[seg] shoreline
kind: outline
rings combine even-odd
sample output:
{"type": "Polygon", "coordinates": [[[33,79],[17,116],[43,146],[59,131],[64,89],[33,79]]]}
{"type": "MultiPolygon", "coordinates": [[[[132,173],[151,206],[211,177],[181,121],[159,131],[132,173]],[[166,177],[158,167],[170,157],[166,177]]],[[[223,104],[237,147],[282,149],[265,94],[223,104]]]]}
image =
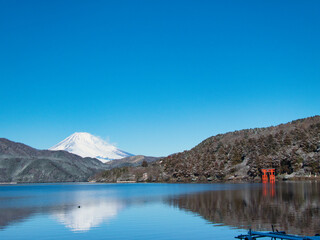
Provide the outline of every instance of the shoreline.
{"type": "MultiPolygon", "coordinates": [[[[169,182],[163,181],[146,181],[118,180],[114,182],[102,181],[97,181],[75,182],[0,182],[0,186],[3,185],[12,185],[33,184],[73,184],[71,183],[78,184],[111,184],[144,183],[153,183],[166,184],[164,183],[171,184],[219,184],[224,183],[228,184],[239,183],[262,183],[262,181],[253,181],[255,180],[250,181],[241,179],[231,179],[233,180],[219,181],[202,181],[204,182],[198,181],[199,182],[193,181],[189,182],[185,181],[167,181],[169,182]]],[[[320,176],[297,176],[293,177],[288,177],[290,178],[280,177],[276,178],[276,182],[274,183],[281,182],[289,182],[310,181],[320,181],[320,176]]],[[[271,182],[266,182],[269,183],[271,182]]]]}

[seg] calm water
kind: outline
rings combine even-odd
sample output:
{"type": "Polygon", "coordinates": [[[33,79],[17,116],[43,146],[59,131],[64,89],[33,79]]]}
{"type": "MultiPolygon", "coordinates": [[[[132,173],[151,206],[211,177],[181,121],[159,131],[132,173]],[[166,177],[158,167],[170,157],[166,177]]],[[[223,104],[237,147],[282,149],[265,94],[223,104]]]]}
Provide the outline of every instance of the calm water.
{"type": "Polygon", "coordinates": [[[0,186],[0,239],[128,239],[233,239],[237,234],[245,233],[249,227],[259,230],[270,230],[271,223],[282,230],[297,234],[308,234],[313,235],[320,232],[320,184],[316,182],[290,182],[272,185],[254,184],[87,184],[40,184],[0,186]]]}

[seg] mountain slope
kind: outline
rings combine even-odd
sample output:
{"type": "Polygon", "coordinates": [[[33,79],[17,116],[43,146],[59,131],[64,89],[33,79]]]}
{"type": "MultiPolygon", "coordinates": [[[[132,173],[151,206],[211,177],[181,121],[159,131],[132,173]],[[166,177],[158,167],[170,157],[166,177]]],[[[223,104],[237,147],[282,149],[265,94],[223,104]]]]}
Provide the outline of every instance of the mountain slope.
{"type": "Polygon", "coordinates": [[[133,156],[124,158],[114,161],[110,161],[106,163],[106,164],[109,169],[121,167],[125,167],[133,166],[131,167],[140,166],[144,160],[145,161],[148,163],[154,162],[160,159],[161,158],[156,157],[152,157],[140,155],[135,155],[137,156],[133,156]]]}
{"type": "Polygon", "coordinates": [[[260,180],[261,168],[276,168],[276,175],[289,175],[289,177],[306,176],[310,174],[315,174],[319,175],[320,171],[320,116],[307,118],[298,120],[286,124],[282,124],[274,127],[250,129],[232,132],[211,137],[205,140],[191,150],[171,155],[166,158],[162,159],[162,165],[164,172],[170,176],[171,181],[206,181],[239,179],[240,180],[260,180]]]}
{"type": "Polygon", "coordinates": [[[0,182],[57,182],[80,181],[87,181],[90,176],[106,168],[105,165],[96,159],[90,158],[84,158],[64,151],[60,151],[38,150],[23,144],[10,141],[9,139],[0,138],[0,182]]]}
{"type": "Polygon", "coordinates": [[[89,157],[96,158],[103,162],[106,162],[110,160],[119,159],[131,156],[134,156],[131,154],[123,151],[108,143],[100,138],[84,132],[76,132],[59,143],[49,149],[54,151],[59,150],[64,150],[82,157],[89,157]]]}
{"type": "Polygon", "coordinates": [[[109,182],[121,180],[122,181],[146,181],[142,178],[139,178],[139,174],[148,173],[148,181],[171,182],[194,182],[227,181],[231,180],[242,181],[261,181],[261,168],[275,168],[277,179],[308,177],[316,175],[320,176],[320,116],[316,116],[290,122],[285,124],[264,128],[249,129],[221,134],[210,137],[199,144],[190,150],[174,154],[153,163],[146,168],[140,167],[131,167],[115,168],[101,173],[95,176],[92,180],[109,182]]]}

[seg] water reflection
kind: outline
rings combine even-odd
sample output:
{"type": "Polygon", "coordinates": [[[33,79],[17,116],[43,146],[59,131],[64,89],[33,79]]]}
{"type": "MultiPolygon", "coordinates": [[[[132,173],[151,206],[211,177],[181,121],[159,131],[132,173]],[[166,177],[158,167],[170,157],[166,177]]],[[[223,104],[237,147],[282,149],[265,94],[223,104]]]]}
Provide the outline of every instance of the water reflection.
{"type": "Polygon", "coordinates": [[[262,183],[263,187],[263,196],[265,197],[269,196],[274,197],[275,193],[275,183],[262,183]]]}
{"type": "Polygon", "coordinates": [[[301,182],[297,183],[288,183],[264,184],[259,188],[250,188],[238,190],[230,190],[210,192],[188,195],[184,195],[168,200],[167,202],[182,209],[193,212],[200,215],[204,218],[213,223],[218,223],[239,228],[252,228],[258,230],[271,230],[271,224],[276,225],[280,229],[294,234],[313,235],[320,232],[320,184],[317,182],[301,182]]]}
{"type": "Polygon", "coordinates": [[[0,230],[5,228],[6,226],[10,225],[32,218],[32,216],[38,213],[51,215],[56,221],[64,225],[72,231],[87,231],[94,227],[99,227],[103,223],[108,223],[111,219],[115,218],[119,211],[125,207],[125,204],[115,200],[111,201],[94,200],[90,203],[86,204],[80,208],[74,205],[68,206],[57,206],[45,208],[22,208],[24,209],[17,208],[1,209],[0,214],[0,230]]]}
{"type": "MultiPolygon", "coordinates": [[[[195,216],[200,216],[212,223],[245,229],[252,228],[258,230],[270,230],[272,223],[280,229],[294,234],[313,235],[320,232],[320,184],[316,182],[298,182],[296,183],[257,184],[208,184],[204,185],[190,184],[111,185],[69,186],[35,186],[2,188],[0,194],[0,230],[10,225],[31,219],[36,215],[47,216],[54,219],[59,227],[62,223],[69,232],[89,232],[93,229],[101,227],[104,223],[108,224],[117,218],[119,213],[124,211],[132,206],[137,207],[143,211],[149,203],[158,203],[164,206],[174,206],[185,211],[193,212],[195,216]]],[[[156,223],[164,225],[162,229],[168,229],[164,220],[156,223]]]]}
{"type": "Polygon", "coordinates": [[[69,209],[65,209],[58,211],[56,211],[52,214],[57,221],[63,224],[68,228],[73,231],[87,231],[94,227],[99,227],[102,223],[106,223],[113,218],[115,218],[119,211],[124,207],[122,203],[117,201],[113,200],[104,201],[100,199],[99,201],[95,200],[79,208],[75,207],[69,209]]]}
{"type": "Polygon", "coordinates": [[[33,185],[27,185],[7,186],[0,188],[0,230],[10,225],[30,219],[37,214],[48,215],[72,231],[88,231],[93,228],[101,226],[104,223],[108,223],[111,219],[115,219],[119,212],[132,205],[144,205],[150,202],[163,202],[163,200],[176,195],[210,190],[233,189],[237,187],[236,185],[218,184],[213,185],[203,184],[188,184],[184,185],[178,184],[99,184],[95,185],[85,184],[60,184],[56,185],[52,184],[37,184],[33,185]]]}
{"type": "Polygon", "coordinates": [[[5,228],[6,226],[20,221],[27,218],[28,217],[33,213],[32,209],[23,209],[15,208],[11,208],[9,209],[1,209],[0,212],[0,230],[5,228]]]}

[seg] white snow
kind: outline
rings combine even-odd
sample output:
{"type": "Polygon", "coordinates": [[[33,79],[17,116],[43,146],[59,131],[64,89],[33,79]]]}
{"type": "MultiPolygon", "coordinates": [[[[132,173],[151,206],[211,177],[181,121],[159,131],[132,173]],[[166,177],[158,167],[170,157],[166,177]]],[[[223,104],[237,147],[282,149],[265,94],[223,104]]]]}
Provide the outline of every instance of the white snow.
{"type": "Polygon", "coordinates": [[[48,150],[64,150],[82,157],[90,157],[99,159],[102,162],[107,162],[111,160],[119,159],[130,156],[134,156],[131,154],[123,151],[117,148],[113,145],[107,142],[99,137],[97,137],[85,132],[76,132],[59,143],[48,150]]]}
{"type": "Polygon", "coordinates": [[[83,232],[88,231],[93,228],[97,227],[104,223],[108,223],[112,219],[116,217],[119,212],[125,206],[120,202],[115,200],[111,200],[107,201],[100,199],[101,200],[94,199],[94,201],[86,202],[83,204],[81,204],[81,208],[73,207],[75,208],[58,210],[52,213],[53,217],[72,231],[79,232],[83,232]]]}
{"type": "Polygon", "coordinates": [[[81,204],[81,208],[74,207],[73,209],[63,209],[53,213],[53,217],[72,231],[79,232],[84,232],[88,231],[93,228],[97,227],[104,223],[108,223],[111,219],[115,218],[122,209],[124,207],[123,204],[118,201],[107,201],[98,200],[100,201],[94,200],[96,201],[83,204],[81,204]]]}

